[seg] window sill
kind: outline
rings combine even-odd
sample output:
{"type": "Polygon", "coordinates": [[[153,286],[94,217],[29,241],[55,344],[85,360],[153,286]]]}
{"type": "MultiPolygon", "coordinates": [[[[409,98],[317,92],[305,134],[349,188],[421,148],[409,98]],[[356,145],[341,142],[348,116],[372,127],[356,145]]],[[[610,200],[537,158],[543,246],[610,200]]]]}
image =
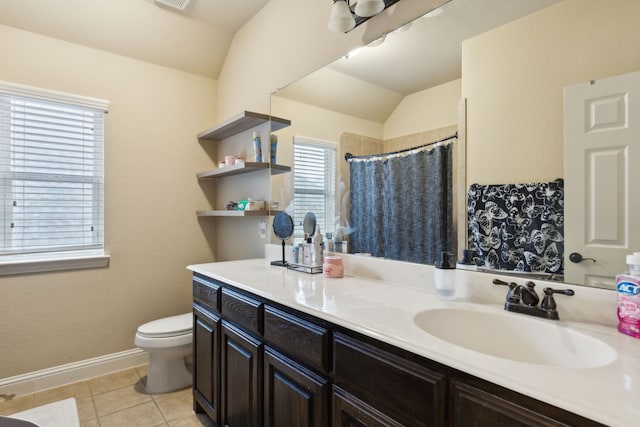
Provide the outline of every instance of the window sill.
{"type": "Polygon", "coordinates": [[[80,251],[62,254],[57,253],[23,256],[9,256],[0,258],[0,276],[58,271],[78,269],[99,268],[108,266],[110,257],[102,251],[80,251]]]}

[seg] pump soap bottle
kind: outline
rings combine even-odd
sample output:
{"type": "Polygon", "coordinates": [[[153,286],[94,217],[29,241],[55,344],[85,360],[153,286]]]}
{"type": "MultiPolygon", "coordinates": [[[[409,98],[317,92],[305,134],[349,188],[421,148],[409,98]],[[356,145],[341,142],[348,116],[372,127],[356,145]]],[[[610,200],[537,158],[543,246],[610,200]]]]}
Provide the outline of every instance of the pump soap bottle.
{"type": "Polygon", "coordinates": [[[434,270],[435,288],[437,297],[443,300],[455,300],[456,296],[455,269],[455,259],[454,254],[447,252],[442,252],[440,261],[436,262],[434,270]]]}
{"type": "Polygon", "coordinates": [[[319,266],[323,265],[324,260],[323,259],[323,254],[324,248],[323,237],[320,230],[320,226],[317,224],[316,229],[312,239],[314,250],[314,257],[313,262],[314,266],[319,266]]]}

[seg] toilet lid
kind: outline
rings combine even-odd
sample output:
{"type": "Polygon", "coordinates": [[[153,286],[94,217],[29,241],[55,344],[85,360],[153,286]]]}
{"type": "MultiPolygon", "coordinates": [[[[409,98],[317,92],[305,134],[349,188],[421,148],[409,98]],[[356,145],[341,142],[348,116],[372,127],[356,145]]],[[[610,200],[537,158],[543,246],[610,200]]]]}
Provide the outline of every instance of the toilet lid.
{"type": "Polygon", "coordinates": [[[138,333],[146,336],[163,337],[167,337],[185,334],[191,332],[193,327],[193,320],[192,313],[187,313],[181,315],[173,316],[160,319],[149,322],[142,325],[138,328],[138,333]]]}

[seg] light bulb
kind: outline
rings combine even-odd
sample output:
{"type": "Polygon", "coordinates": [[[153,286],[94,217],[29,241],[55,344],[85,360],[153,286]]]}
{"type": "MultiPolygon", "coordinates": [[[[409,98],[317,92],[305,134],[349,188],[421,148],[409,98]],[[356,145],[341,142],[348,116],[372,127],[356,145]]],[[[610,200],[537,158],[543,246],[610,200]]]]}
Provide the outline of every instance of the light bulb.
{"type": "Polygon", "coordinates": [[[358,16],[365,17],[371,17],[383,11],[385,7],[385,3],[384,0],[358,0],[357,4],[356,2],[355,12],[358,16]]]}
{"type": "Polygon", "coordinates": [[[329,21],[328,28],[333,32],[345,32],[349,31],[355,27],[355,20],[347,3],[345,0],[337,0],[333,4],[329,21]]]}

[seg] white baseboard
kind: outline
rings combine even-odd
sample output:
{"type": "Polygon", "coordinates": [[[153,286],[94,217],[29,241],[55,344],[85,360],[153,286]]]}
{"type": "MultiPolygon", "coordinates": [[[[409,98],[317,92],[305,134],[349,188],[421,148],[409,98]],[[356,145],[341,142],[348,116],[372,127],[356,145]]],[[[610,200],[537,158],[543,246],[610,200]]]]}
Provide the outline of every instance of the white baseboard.
{"type": "Polygon", "coordinates": [[[4,394],[9,395],[13,394],[17,396],[28,394],[88,379],[148,363],[148,354],[141,349],[138,348],[80,361],[6,378],[0,380],[0,395],[4,394]]]}

